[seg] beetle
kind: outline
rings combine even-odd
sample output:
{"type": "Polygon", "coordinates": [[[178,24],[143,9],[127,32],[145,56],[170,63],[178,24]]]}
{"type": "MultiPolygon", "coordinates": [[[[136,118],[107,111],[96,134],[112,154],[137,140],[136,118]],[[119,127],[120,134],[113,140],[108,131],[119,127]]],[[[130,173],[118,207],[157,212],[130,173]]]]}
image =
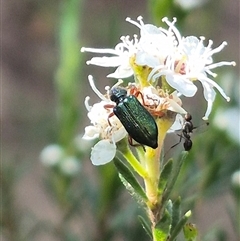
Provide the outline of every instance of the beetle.
{"type": "MultiPolygon", "coordinates": [[[[128,133],[130,137],[130,145],[131,143],[131,138],[140,144],[148,146],[154,149],[158,148],[158,129],[155,121],[153,117],[139,101],[135,95],[127,95],[127,89],[117,86],[111,89],[109,93],[111,100],[117,104],[113,108],[113,113],[109,114],[109,119],[114,113],[125,128],[128,133]]],[[[140,94],[143,95],[139,91],[140,94]]]]}

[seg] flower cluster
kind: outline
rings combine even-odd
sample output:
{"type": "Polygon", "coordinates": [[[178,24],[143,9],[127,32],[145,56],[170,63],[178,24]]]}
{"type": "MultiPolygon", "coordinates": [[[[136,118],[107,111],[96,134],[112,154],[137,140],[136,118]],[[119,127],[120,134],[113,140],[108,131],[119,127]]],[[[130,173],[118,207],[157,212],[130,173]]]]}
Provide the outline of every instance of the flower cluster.
{"type": "Polygon", "coordinates": [[[58,168],[64,175],[69,176],[74,176],[78,174],[81,168],[80,161],[74,156],[67,155],[64,150],[64,148],[59,145],[55,144],[52,144],[47,146],[41,151],[40,156],[40,160],[43,164],[44,166],[49,167],[58,168]]]}
{"type": "MultiPolygon", "coordinates": [[[[173,123],[169,121],[167,129],[158,123],[158,130],[172,131],[177,125],[179,129],[179,114],[184,116],[187,112],[181,107],[182,103],[179,96],[193,97],[197,91],[197,86],[193,83],[198,80],[202,83],[205,98],[207,102],[207,109],[203,119],[207,120],[212,108],[213,103],[216,94],[215,87],[228,102],[230,99],[219,85],[213,81],[210,77],[215,78],[216,74],[212,72],[212,69],[225,65],[235,65],[235,62],[230,62],[224,61],[217,63],[213,63],[212,55],[222,50],[226,44],[224,41],[219,47],[212,49],[213,42],[210,40],[207,46],[204,46],[204,37],[199,38],[192,36],[182,37],[175,25],[176,21],[175,17],[172,22],[166,18],[162,18],[168,27],[166,29],[149,24],[144,24],[142,17],[138,17],[138,22],[132,20],[128,17],[126,20],[140,29],[140,36],[134,35],[133,40],[128,36],[121,36],[121,42],[113,49],[82,48],[81,52],[90,52],[110,55],[101,57],[94,57],[86,63],[106,67],[116,67],[116,71],[106,76],[118,79],[134,76],[135,83],[131,83],[124,87],[128,90],[128,95],[136,94],[137,98],[153,117],[157,122],[167,116],[169,111],[177,116],[174,125],[169,128],[173,123]],[[141,93],[140,96],[136,93],[141,93]]],[[[101,94],[94,84],[93,77],[89,75],[89,81],[93,90],[99,97],[101,101],[90,107],[89,101],[90,97],[86,97],[85,104],[91,124],[85,128],[84,139],[91,140],[98,138],[101,140],[92,148],[91,161],[96,165],[101,165],[109,162],[114,158],[117,148],[116,144],[126,137],[127,133],[121,122],[113,113],[113,107],[117,104],[112,102],[109,93],[110,87],[106,87],[108,92],[105,95],[101,94]]],[[[160,136],[166,136],[162,132],[160,136]]],[[[120,85],[122,82],[115,85],[120,85]]]]}
{"type": "Polygon", "coordinates": [[[177,91],[178,95],[183,95],[187,97],[193,97],[197,91],[197,87],[193,81],[200,81],[204,90],[204,97],[207,102],[207,109],[203,119],[207,120],[212,108],[213,103],[216,94],[214,89],[215,87],[228,102],[230,99],[219,85],[211,79],[217,76],[211,69],[225,65],[235,65],[235,62],[229,62],[225,61],[214,63],[212,58],[213,54],[221,51],[227,43],[223,42],[221,45],[214,49],[212,47],[213,41],[209,40],[208,46],[204,46],[204,37],[199,38],[192,36],[182,37],[175,25],[176,21],[175,17],[171,23],[167,18],[163,18],[163,22],[167,24],[168,28],[166,29],[149,24],[144,24],[142,17],[138,17],[139,23],[128,18],[125,20],[140,28],[140,38],[135,35],[132,41],[129,36],[122,36],[119,44],[113,49],[82,48],[81,52],[90,52],[113,55],[112,56],[94,57],[86,63],[106,67],[117,67],[116,71],[108,76],[115,78],[126,78],[134,75],[136,78],[138,67],[144,67],[148,69],[147,78],[148,84],[152,85],[156,85],[160,79],[164,79],[169,86],[168,91],[177,91]]]}
{"type": "MultiPolygon", "coordinates": [[[[117,148],[116,143],[120,141],[126,137],[127,133],[125,129],[118,118],[114,115],[112,115],[112,108],[116,104],[110,100],[110,93],[109,95],[110,88],[106,86],[107,91],[106,95],[101,94],[99,90],[96,87],[94,83],[93,77],[91,75],[88,77],[90,85],[95,93],[97,94],[101,101],[97,103],[95,103],[92,107],[89,103],[90,97],[87,96],[85,100],[85,104],[91,124],[85,128],[85,133],[83,139],[89,140],[93,140],[99,137],[100,141],[92,148],[91,156],[90,159],[94,165],[102,165],[107,163],[111,161],[114,157],[116,153],[117,148]]],[[[162,90],[158,90],[152,86],[148,86],[141,89],[141,95],[139,98],[139,100],[145,107],[155,118],[162,117],[166,111],[169,111],[181,114],[186,114],[186,111],[181,107],[182,103],[180,99],[175,92],[171,94],[164,93],[162,90]]],[[[128,89],[130,94],[133,88],[138,93],[138,88],[136,84],[132,83],[128,83],[130,84],[126,88],[128,89]]],[[[120,85],[122,81],[119,81],[116,85],[120,85]]]]}

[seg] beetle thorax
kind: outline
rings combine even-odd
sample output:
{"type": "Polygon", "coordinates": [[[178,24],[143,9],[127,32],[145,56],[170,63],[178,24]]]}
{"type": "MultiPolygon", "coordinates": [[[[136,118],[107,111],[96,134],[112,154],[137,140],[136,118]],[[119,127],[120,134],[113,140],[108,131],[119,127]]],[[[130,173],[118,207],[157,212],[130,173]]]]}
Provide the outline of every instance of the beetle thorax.
{"type": "Polygon", "coordinates": [[[127,90],[123,88],[117,87],[113,88],[112,88],[110,92],[110,97],[111,101],[114,101],[117,105],[125,99],[127,95],[127,90]]]}

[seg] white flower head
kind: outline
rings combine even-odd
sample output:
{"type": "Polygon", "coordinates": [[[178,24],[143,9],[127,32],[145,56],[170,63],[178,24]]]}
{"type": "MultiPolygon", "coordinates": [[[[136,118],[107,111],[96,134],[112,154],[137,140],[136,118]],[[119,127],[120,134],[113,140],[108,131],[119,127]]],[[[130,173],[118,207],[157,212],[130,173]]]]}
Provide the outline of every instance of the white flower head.
{"type": "Polygon", "coordinates": [[[232,183],[232,185],[238,188],[240,188],[240,170],[236,170],[238,171],[235,171],[232,175],[231,179],[232,183]]]}
{"type": "MultiPolygon", "coordinates": [[[[167,57],[165,63],[165,67],[157,67],[150,72],[149,78],[157,79],[161,76],[165,76],[166,80],[170,86],[186,97],[190,97],[194,96],[197,91],[197,87],[193,83],[193,81],[199,80],[202,84],[204,91],[204,97],[207,101],[208,105],[205,115],[203,119],[207,120],[212,108],[213,103],[216,94],[214,89],[215,87],[228,102],[230,99],[219,85],[207,76],[216,77],[216,74],[211,71],[214,68],[226,65],[235,65],[235,62],[230,62],[224,61],[217,63],[213,63],[212,55],[221,51],[227,43],[223,42],[218,48],[212,49],[213,42],[210,40],[208,45],[205,47],[203,43],[204,37],[197,38],[196,36],[181,37],[175,29],[174,33],[176,33],[178,43],[174,52],[167,57]]],[[[174,23],[168,21],[167,18],[162,19],[170,26],[174,23]]]]}
{"type": "Polygon", "coordinates": [[[158,117],[162,117],[166,111],[170,111],[175,112],[179,114],[186,114],[187,112],[181,107],[182,103],[176,92],[171,93],[170,95],[165,93],[160,89],[161,90],[158,90],[152,86],[147,86],[149,87],[144,87],[141,91],[143,98],[143,100],[139,99],[142,103],[144,99],[144,103],[141,104],[145,105],[145,107],[153,116],[158,117]]]}
{"type": "Polygon", "coordinates": [[[74,140],[74,145],[77,150],[83,153],[85,152],[85,153],[89,151],[92,146],[93,142],[94,141],[90,141],[91,137],[90,139],[83,139],[83,135],[85,134],[82,133],[78,135],[77,135],[74,140]]]}
{"type": "Polygon", "coordinates": [[[136,34],[132,40],[131,41],[129,36],[123,36],[120,38],[122,42],[118,43],[114,49],[110,49],[84,48],[86,47],[81,48],[82,53],[83,52],[90,52],[104,54],[109,54],[114,56],[93,57],[91,60],[87,61],[87,64],[98,65],[98,66],[107,67],[117,67],[116,71],[113,73],[108,75],[107,77],[118,78],[125,78],[129,77],[133,75],[133,71],[130,64],[130,58],[137,52],[138,44],[138,40],[136,34]]]}
{"type": "Polygon", "coordinates": [[[161,20],[168,25],[168,29],[160,28],[150,24],[144,24],[141,16],[137,17],[139,22],[134,21],[129,18],[125,20],[140,28],[140,35],[137,48],[136,49],[137,51],[135,55],[135,64],[141,66],[145,65],[153,69],[149,75],[148,80],[152,79],[155,80],[161,76],[165,76],[166,80],[170,86],[186,97],[191,97],[195,95],[197,91],[197,86],[192,82],[197,80],[201,82],[204,90],[204,97],[208,104],[205,116],[202,118],[206,120],[211,112],[214,99],[216,94],[214,89],[216,88],[224,98],[228,101],[230,100],[221,87],[208,76],[216,77],[216,74],[211,71],[212,69],[226,65],[235,65],[235,62],[224,61],[217,63],[213,63],[212,56],[216,53],[221,51],[227,43],[223,42],[219,47],[212,49],[212,43],[211,39],[206,47],[203,43],[204,37],[198,38],[194,36],[182,37],[179,31],[175,26],[176,21],[175,17],[171,23],[166,17],[161,20]]]}
{"type": "Polygon", "coordinates": [[[174,33],[170,27],[168,30],[162,29],[164,28],[159,28],[151,24],[144,24],[142,16],[139,16],[138,19],[139,23],[129,18],[125,20],[129,22],[136,26],[140,29],[140,36],[138,50],[135,61],[137,65],[143,66],[146,65],[152,68],[160,68],[164,67],[164,63],[168,55],[174,51],[176,43],[176,34],[178,37],[178,33],[174,33]]]}
{"type": "Polygon", "coordinates": [[[51,144],[43,149],[40,154],[40,161],[46,166],[55,166],[61,161],[64,156],[64,149],[60,146],[56,144],[51,144]]]}
{"type": "Polygon", "coordinates": [[[190,10],[201,7],[201,6],[207,2],[206,0],[175,0],[175,4],[178,5],[185,10],[189,11],[190,10]]]}
{"type": "Polygon", "coordinates": [[[125,137],[127,133],[125,129],[122,125],[118,118],[114,115],[110,116],[112,112],[112,108],[108,108],[108,106],[114,106],[116,103],[112,102],[99,92],[94,85],[92,76],[89,77],[90,84],[95,92],[102,100],[102,101],[91,106],[88,103],[90,97],[86,97],[85,104],[88,111],[88,116],[90,120],[91,124],[85,128],[85,133],[82,139],[91,140],[98,138],[101,140],[92,148],[91,156],[91,160],[94,165],[102,165],[107,163],[111,161],[114,157],[116,153],[116,142],[118,142],[125,137]]]}
{"type": "Polygon", "coordinates": [[[66,175],[70,176],[74,176],[78,174],[80,170],[81,166],[80,162],[76,157],[72,156],[69,156],[65,157],[65,158],[61,160],[60,165],[60,170],[66,175]]]}

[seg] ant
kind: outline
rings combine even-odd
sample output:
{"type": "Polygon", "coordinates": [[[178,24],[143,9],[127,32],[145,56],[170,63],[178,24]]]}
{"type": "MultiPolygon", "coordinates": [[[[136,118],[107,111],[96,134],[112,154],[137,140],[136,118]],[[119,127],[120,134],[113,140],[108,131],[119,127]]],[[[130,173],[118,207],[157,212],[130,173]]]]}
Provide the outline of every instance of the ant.
{"type": "Polygon", "coordinates": [[[185,122],[182,129],[182,133],[177,135],[181,136],[179,142],[172,146],[171,148],[172,148],[178,145],[181,141],[183,139],[185,140],[183,144],[185,151],[190,151],[192,147],[192,143],[193,144],[191,139],[191,135],[194,129],[198,128],[196,127],[194,127],[192,121],[192,117],[188,112],[185,116],[185,122]]]}

